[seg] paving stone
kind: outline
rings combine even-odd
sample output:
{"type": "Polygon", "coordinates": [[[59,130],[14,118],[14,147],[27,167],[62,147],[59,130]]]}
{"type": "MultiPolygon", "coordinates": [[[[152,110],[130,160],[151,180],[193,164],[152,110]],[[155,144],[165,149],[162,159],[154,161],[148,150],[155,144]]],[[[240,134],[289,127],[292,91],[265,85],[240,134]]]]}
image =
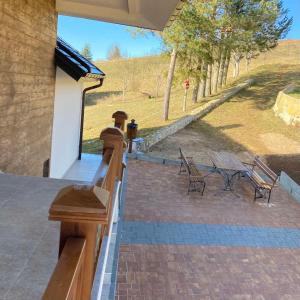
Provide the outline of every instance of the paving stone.
{"type": "Polygon", "coordinates": [[[122,224],[123,228],[118,267],[116,299],[202,299],[217,300],[249,299],[253,300],[300,299],[300,247],[299,237],[300,231],[300,204],[290,198],[286,192],[279,188],[274,191],[272,198],[272,207],[265,206],[262,201],[253,202],[253,189],[245,179],[235,182],[234,192],[223,192],[223,180],[217,175],[211,175],[207,181],[207,190],[202,198],[199,193],[186,194],[187,183],[184,175],[177,175],[178,167],[133,160],[128,163],[128,187],[122,224]]]}

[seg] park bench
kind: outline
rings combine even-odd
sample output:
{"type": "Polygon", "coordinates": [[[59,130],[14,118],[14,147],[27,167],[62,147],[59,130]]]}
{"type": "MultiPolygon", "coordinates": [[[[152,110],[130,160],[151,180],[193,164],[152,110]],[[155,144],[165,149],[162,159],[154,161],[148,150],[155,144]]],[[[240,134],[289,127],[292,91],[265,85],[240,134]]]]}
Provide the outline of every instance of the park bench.
{"type": "Polygon", "coordinates": [[[179,147],[180,157],[179,157],[181,161],[180,167],[179,174],[186,173],[188,176],[189,183],[188,186],[188,194],[192,191],[196,191],[201,192],[201,195],[203,195],[205,188],[206,184],[204,178],[207,177],[203,175],[197,167],[193,160],[193,159],[194,158],[185,156],[182,151],[179,147]]]}
{"type": "Polygon", "coordinates": [[[271,170],[258,156],[256,156],[253,161],[252,163],[244,163],[248,170],[246,173],[255,189],[254,197],[254,201],[259,198],[265,198],[268,194],[268,204],[270,201],[271,193],[274,186],[275,186],[278,179],[278,175],[271,170]]]}

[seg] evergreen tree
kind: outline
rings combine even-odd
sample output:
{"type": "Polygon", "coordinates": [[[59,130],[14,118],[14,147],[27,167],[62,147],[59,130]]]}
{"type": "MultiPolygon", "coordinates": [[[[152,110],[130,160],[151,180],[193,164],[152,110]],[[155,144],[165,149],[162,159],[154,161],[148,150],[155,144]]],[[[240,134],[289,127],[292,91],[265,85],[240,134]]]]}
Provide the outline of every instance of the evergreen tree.
{"type": "Polygon", "coordinates": [[[91,61],[92,61],[93,58],[90,45],[89,44],[85,44],[85,45],[80,53],[87,59],[91,61]]]}

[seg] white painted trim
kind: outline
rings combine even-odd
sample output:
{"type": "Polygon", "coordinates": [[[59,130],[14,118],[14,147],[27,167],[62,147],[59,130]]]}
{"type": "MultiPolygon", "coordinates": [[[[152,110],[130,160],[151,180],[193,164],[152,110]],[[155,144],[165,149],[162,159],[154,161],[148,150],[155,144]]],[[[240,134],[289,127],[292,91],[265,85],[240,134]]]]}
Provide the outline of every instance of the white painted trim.
{"type": "Polygon", "coordinates": [[[82,93],[82,81],[77,82],[59,68],[57,66],[56,75],[54,109],[52,135],[51,148],[50,171],[50,177],[55,178],[62,178],[76,160],[78,155],[78,150],[80,130],[81,109],[82,93]]]}
{"type": "Polygon", "coordinates": [[[158,30],[163,30],[165,27],[181,8],[182,4],[182,0],[105,0],[56,0],[56,8],[58,13],[68,15],[105,21],[109,22],[158,30]]]}
{"type": "MultiPolygon", "coordinates": [[[[112,216],[112,220],[114,220],[110,225],[108,233],[107,240],[105,244],[106,248],[104,250],[101,246],[101,253],[103,250],[104,251],[104,257],[101,266],[101,272],[99,282],[99,287],[97,295],[97,300],[101,300],[102,293],[104,280],[106,269],[108,258],[110,247],[110,245],[112,234],[113,223],[115,223],[116,217],[117,214],[118,216],[119,204],[119,200],[121,188],[121,181],[117,182],[117,186],[114,199],[114,204],[112,216]]],[[[99,258],[101,256],[100,252],[99,258]]]]}

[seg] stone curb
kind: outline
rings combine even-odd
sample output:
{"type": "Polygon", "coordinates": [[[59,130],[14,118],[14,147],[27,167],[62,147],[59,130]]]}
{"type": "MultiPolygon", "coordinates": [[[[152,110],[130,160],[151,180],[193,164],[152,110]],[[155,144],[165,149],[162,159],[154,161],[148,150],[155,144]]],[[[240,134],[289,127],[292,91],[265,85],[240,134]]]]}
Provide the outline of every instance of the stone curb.
{"type": "MultiPolygon", "coordinates": [[[[128,153],[128,159],[134,160],[145,161],[159,164],[166,165],[172,165],[179,166],[180,164],[180,160],[162,158],[160,157],[156,157],[147,155],[142,152],[138,152],[134,153],[128,153]]],[[[199,169],[205,171],[212,171],[215,169],[211,166],[209,166],[200,164],[196,164],[199,169]]]]}
{"type": "Polygon", "coordinates": [[[243,83],[236,86],[232,88],[220,97],[207,103],[200,107],[194,110],[188,115],[183,117],[171,124],[158,130],[144,138],[144,142],[140,146],[140,150],[146,152],[154,145],[169,136],[184,128],[192,122],[198,119],[203,117],[216,108],[231,98],[242,90],[252,85],[256,81],[253,79],[249,79],[243,83]]]}

